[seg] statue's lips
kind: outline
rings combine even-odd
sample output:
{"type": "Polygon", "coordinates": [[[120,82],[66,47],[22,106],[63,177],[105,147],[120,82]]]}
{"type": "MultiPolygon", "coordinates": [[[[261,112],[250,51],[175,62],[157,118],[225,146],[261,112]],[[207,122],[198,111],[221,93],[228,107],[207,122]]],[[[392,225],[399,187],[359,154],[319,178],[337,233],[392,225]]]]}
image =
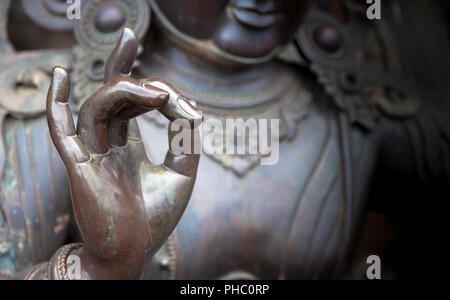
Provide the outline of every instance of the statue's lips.
{"type": "Polygon", "coordinates": [[[238,8],[233,8],[232,13],[235,19],[240,23],[246,26],[262,29],[267,28],[275,24],[279,19],[280,15],[276,13],[262,13],[251,10],[238,8]]]}

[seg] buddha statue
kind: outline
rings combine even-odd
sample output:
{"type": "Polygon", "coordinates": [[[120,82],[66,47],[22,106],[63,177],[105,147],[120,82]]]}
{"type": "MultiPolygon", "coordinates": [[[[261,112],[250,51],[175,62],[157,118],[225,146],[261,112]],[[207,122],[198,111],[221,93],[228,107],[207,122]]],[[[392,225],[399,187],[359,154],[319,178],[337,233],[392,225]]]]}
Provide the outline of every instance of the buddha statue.
{"type": "Polygon", "coordinates": [[[82,1],[80,20],[66,19],[67,4],[54,0],[25,0],[0,4],[0,109],[3,138],[0,154],[2,174],[0,204],[0,276],[7,278],[42,279],[316,279],[345,278],[353,262],[370,207],[400,207],[404,201],[393,204],[387,201],[401,196],[437,195],[437,191],[447,191],[450,167],[448,103],[443,102],[446,86],[422,75],[439,73],[447,64],[410,63],[416,58],[443,55],[428,45],[411,50],[414,40],[396,38],[403,35],[413,9],[385,7],[382,20],[365,20],[365,6],[354,1],[238,0],[116,0],[82,1]],[[172,148],[177,135],[172,126],[177,119],[188,120],[190,141],[186,145],[193,153],[179,153],[172,148]],[[263,121],[269,121],[268,136],[246,134],[263,121]],[[20,31],[28,29],[43,35],[42,40],[18,38],[20,31]],[[82,266],[77,278],[69,270],[74,256],[82,266]],[[267,148],[249,151],[262,137],[269,140],[267,148]],[[212,148],[204,144],[208,134],[213,139],[212,148]],[[229,146],[245,151],[223,151],[229,146]],[[195,145],[203,135],[203,145],[195,145]]]}

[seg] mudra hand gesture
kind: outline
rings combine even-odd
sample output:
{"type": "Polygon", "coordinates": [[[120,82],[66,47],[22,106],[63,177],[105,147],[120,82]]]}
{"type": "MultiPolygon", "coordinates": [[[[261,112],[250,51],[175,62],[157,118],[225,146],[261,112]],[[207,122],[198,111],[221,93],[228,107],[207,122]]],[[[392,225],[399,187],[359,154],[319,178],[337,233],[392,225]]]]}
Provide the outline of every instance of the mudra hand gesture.
{"type": "Polygon", "coordinates": [[[108,60],[105,71],[105,85],[101,88],[84,103],[80,111],[76,131],[73,123],[72,114],[68,103],[70,82],[67,72],[58,66],[54,71],[47,101],[47,114],[51,137],[64,162],[70,177],[73,205],[76,219],[83,238],[84,245],[74,253],[80,257],[82,279],[137,279],[142,278],[146,263],[166,240],[177,224],[189,200],[195,180],[199,154],[174,154],[169,150],[163,165],[153,165],[148,160],[135,118],[151,110],[158,109],[172,121],[177,118],[187,119],[192,125],[192,133],[197,129],[192,124],[202,120],[202,114],[166,82],[155,80],[139,81],[126,76],[131,70],[138,48],[138,41],[131,29],[125,29],[120,40],[108,60]]]}

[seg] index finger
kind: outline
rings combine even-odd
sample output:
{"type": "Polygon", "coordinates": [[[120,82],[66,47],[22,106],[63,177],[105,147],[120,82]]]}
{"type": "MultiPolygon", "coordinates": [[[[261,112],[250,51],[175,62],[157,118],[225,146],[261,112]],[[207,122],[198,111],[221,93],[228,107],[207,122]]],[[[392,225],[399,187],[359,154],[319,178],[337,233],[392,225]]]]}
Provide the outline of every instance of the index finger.
{"type": "Polygon", "coordinates": [[[112,141],[121,141],[115,146],[121,146],[126,140],[128,121],[146,112],[160,107],[167,102],[169,95],[166,91],[155,87],[143,87],[140,81],[127,77],[120,77],[110,82],[97,91],[93,96],[86,100],[81,108],[78,120],[77,133],[85,145],[87,145],[91,153],[102,154],[107,152],[112,141]]]}

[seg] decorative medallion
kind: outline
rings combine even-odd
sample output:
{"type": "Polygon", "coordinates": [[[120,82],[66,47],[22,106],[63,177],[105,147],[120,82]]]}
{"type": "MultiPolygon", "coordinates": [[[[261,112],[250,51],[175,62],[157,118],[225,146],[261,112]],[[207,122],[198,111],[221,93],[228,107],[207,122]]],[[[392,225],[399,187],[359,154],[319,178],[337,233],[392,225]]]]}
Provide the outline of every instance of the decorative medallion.
{"type": "MultiPolygon", "coordinates": [[[[68,32],[73,31],[74,21],[67,18],[67,12],[72,4],[66,1],[56,0],[22,0],[23,9],[26,14],[32,21],[46,29],[54,31],[59,31],[68,32]]],[[[85,3],[82,0],[81,3],[85,3]]]]}
{"type": "Polygon", "coordinates": [[[88,0],[83,7],[80,21],[76,23],[74,30],[78,42],[81,47],[89,47],[96,51],[100,49],[107,51],[113,48],[124,28],[127,27],[133,30],[140,40],[144,36],[150,23],[150,8],[145,0],[88,0]]]}
{"type": "Polygon", "coordinates": [[[1,96],[0,99],[0,107],[7,111],[11,115],[18,117],[30,116],[39,114],[45,112],[46,108],[46,101],[45,101],[50,83],[50,74],[52,69],[55,65],[59,65],[68,68],[71,62],[71,57],[70,52],[60,51],[34,51],[30,52],[24,52],[0,56],[0,85],[1,96]]]}
{"type": "Polygon", "coordinates": [[[75,110],[77,111],[85,99],[102,86],[103,80],[104,68],[108,57],[125,27],[131,28],[136,34],[138,38],[142,40],[146,33],[149,25],[151,16],[149,6],[145,0],[88,0],[83,7],[81,20],[76,23],[74,30],[78,45],[74,47],[73,52],[75,60],[71,77],[73,84],[73,94],[76,104],[75,110]]]}
{"type": "Polygon", "coordinates": [[[349,68],[354,64],[356,51],[356,45],[346,27],[331,16],[316,10],[311,10],[308,14],[307,18],[297,32],[296,38],[303,54],[311,61],[330,68],[341,69],[345,69],[349,68]]]}
{"type": "Polygon", "coordinates": [[[1,1],[0,6],[0,71],[0,89],[1,93],[0,102],[0,109],[3,109],[8,114],[20,117],[34,115],[45,112],[46,97],[50,83],[50,74],[52,69],[56,64],[69,69],[71,58],[70,52],[63,50],[58,50],[26,51],[18,53],[14,52],[7,36],[7,32],[8,12],[10,1],[7,1],[1,1]]]}
{"type": "MultiPolygon", "coordinates": [[[[400,76],[395,76],[384,70],[383,51],[380,39],[375,31],[366,28],[352,18],[344,25],[331,16],[319,11],[312,10],[296,35],[296,41],[300,50],[310,62],[310,70],[317,75],[319,82],[323,85],[325,92],[331,95],[336,105],[347,113],[350,121],[367,129],[373,129],[380,112],[393,117],[407,117],[416,113],[421,108],[421,102],[416,96],[415,89],[407,83],[408,81],[400,76]]],[[[360,9],[358,5],[346,2],[350,13],[360,14],[360,9]]]]}

